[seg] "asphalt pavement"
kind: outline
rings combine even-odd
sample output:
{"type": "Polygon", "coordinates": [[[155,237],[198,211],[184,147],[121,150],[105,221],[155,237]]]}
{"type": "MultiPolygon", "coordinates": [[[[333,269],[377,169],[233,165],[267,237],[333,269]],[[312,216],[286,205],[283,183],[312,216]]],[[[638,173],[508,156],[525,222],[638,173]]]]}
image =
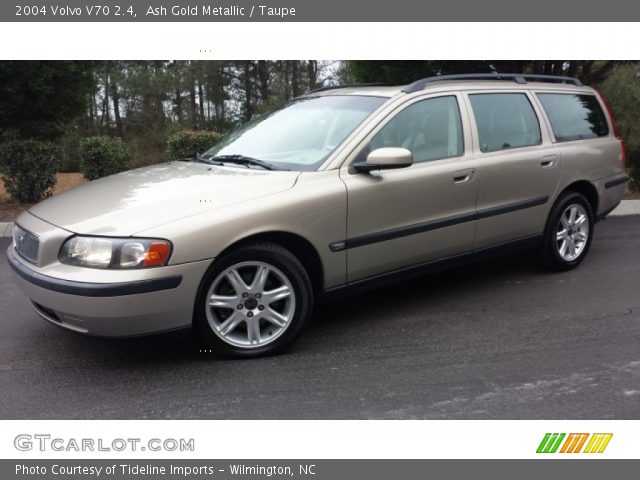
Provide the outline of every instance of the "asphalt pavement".
{"type": "Polygon", "coordinates": [[[189,340],[175,335],[132,340],[102,340],[75,335],[48,324],[33,313],[26,298],[13,284],[4,254],[9,238],[0,241],[0,419],[450,419],[640,419],[640,216],[610,218],[598,224],[589,256],[577,270],[554,275],[540,270],[529,254],[524,253],[407,282],[322,306],[304,337],[290,352],[276,357],[253,360],[222,360],[211,354],[200,353],[189,340]]]}

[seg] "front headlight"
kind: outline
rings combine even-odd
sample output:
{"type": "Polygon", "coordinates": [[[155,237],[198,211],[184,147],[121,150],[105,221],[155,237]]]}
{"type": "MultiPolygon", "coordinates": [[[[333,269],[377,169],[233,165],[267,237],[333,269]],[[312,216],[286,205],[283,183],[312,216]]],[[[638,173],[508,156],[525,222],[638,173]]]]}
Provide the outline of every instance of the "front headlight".
{"type": "Polygon", "coordinates": [[[126,238],[92,237],[75,236],[65,242],[59,254],[60,263],[93,268],[129,269],[154,267],[166,265],[171,252],[171,243],[165,240],[126,238]]]}

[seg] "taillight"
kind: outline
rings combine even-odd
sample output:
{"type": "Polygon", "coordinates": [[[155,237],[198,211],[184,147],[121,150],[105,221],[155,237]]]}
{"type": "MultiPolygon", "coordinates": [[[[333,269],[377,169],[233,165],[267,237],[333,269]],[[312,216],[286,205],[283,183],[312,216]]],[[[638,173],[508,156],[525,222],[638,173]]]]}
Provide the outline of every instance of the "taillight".
{"type": "Polygon", "coordinates": [[[623,166],[626,166],[626,147],[622,138],[618,135],[616,127],[615,122],[614,116],[610,105],[604,96],[600,92],[596,91],[602,102],[605,106],[611,123],[614,135],[619,142],[621,147],[621,155],[620,159],[623,166]]]}
{"type": "Polygon", "coordinates": [[[618,136],[614,118],[612,110],[608,102],[605,97],[601,93],[597,91],[597,93],[599,97],[604,105],[607,111],[610,122],[612,126],[613,132],[616,138],[620,138],[618,136]]]}

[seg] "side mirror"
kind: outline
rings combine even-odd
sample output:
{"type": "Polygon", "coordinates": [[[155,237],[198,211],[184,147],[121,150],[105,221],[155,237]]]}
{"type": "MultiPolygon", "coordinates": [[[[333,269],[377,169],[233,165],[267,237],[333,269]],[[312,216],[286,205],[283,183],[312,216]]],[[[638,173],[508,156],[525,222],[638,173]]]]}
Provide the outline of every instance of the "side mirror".
{"type": "Polygon", "coordinates": [[[411,152],[404,148],[380,148],[371,152],[367,157],[366,163],[353,165],[353,167],[356,171],[363,172],[369,172],[373,170],[393,169],[410,167],[413,163],[413,157],[411,152]]]}

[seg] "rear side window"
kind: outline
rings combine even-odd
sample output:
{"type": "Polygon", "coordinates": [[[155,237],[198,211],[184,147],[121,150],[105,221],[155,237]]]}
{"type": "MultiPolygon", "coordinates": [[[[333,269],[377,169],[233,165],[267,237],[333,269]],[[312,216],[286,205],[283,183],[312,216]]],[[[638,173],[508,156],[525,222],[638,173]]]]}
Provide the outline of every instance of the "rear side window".
{"type": "Polygon", "coordinates": [[[557,141],[562,142],[600,137],[608,135],[609,129],[605,116],[597,99],[594,95],[563,94],[549,93],[537,93],[538,96],[549,119],[557,141]]]}
{"type": "Polygon", "coordinates": [[[409,106],[400,112],[379,131],[370,142],[368,151],[372,151],[378,148],[389,147],[401,147],[412,151],[414,163],[418,163],[461,156],[464,151],[463,133],[459,109],[456,97],[452,96],[445,96],[419,101],[409,106]]]}
{"type": "Polygon", "coordinates": [[[538,119],[528,98],[524,93],[493,93],[489,94],[471,94],[470,98],[478,130],[481,152],[489,152],[541,144],[541,134],[538,119]]]}

